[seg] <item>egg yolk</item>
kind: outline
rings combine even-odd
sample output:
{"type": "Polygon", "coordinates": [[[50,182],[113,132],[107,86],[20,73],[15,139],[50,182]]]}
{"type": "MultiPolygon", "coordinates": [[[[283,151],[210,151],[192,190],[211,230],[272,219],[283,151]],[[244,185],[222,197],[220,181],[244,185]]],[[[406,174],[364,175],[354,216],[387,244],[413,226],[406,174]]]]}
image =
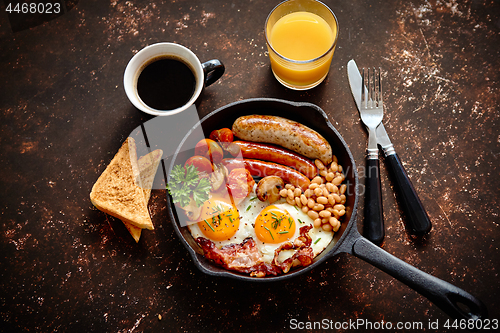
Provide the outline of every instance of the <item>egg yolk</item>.
{"type": "Polygon", "coordinates": [[[234,206],[227,202],[219,199],[209,199],[204,204],[201,211],[200,221],[198,224],[201,231],[208,239],[215,241],[221,241],[230,239],[235,234],[239,227],[239,215],[237,210],[234,206]]]}
{"type": "Polygon", "coordinates": [[[255,232],[258,239],[265,243],[281,243],[289,240],[294,236],[296,228],[294,220],[287,211],[281,209],[273,205],[271,205],[262,210],[255,222],[255,232]]]}

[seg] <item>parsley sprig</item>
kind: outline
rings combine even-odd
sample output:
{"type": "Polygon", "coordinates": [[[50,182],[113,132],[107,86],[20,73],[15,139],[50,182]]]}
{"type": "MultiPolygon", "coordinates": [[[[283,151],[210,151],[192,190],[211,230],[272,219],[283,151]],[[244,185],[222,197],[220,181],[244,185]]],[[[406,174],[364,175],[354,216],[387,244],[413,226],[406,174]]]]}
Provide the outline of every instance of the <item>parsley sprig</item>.
{"type": "Polygon", "coordinates": [[[174,203],[179,203],[182,208],[190,203],[191,196],[197,207],[201,206],[205,201],[209,199],[209,195],[211,188],[210,181],[206,178],[199,177],[198,169],[192,165],[188,165],[184,167],[180,165],[175,165],[171,173],[170,181],[167,185],[167,189],[172,196],[174,203]]]}

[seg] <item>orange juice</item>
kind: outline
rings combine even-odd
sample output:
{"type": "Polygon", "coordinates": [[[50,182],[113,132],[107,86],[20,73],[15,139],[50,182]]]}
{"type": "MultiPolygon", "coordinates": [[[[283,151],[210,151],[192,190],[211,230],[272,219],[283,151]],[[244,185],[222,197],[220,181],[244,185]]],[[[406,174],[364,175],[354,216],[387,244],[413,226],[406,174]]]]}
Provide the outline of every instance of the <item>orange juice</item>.
{"type": "Polygon", "coordinates": [[[283,83],[297,89],[304,87],[308,88],[319,84],[327,74],[329,69],[333,53],[333,48],[337,34],[336,25],[332,27],[323,18],[316,14],[310,12],[298,11],[286,15],[280,18],[268,31],[268,37],[270,45],[269,52],[272,70],[277,78],[283,83]]]}
{"type": "Polygon", "coordinates": [[[325,53],[333,45],[333,35],[332,30],[326,21],[318,15],[308,12],[294,12],[279,19],[272,28],[270,38],[271,44],[275,51],[287,58],[300,61],[315,59],[325,53]]]}

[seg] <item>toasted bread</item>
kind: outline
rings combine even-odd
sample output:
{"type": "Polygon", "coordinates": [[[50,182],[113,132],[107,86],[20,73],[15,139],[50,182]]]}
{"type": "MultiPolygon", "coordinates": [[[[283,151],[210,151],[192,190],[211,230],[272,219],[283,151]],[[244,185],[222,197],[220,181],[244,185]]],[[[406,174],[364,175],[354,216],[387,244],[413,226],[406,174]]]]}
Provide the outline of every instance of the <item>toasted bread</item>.
{"type": "MultiPolygon", "coordinates": [[[[138,160],[138,164],[140,175],[139,181],[139,185],[143,188],[144,195],[146,203],[148,203],[151,193],[153,183],[163,152],[159,149],[158,149],[142,157],[138,160]]],[[[132,236],[137,243],[140,238],[142,229],[130,223],[123,221],[125,226],[132,236]]]]}
{"type": "Polygon", "coordinates": [[[137,179],[140,179],[135,140],[129,137],[123,144],[117,153],[93,186],[90,196],[91,202],[100,210],[138,228],[154,229],[148,210],[144,189],[138,184],[137,179]]]}

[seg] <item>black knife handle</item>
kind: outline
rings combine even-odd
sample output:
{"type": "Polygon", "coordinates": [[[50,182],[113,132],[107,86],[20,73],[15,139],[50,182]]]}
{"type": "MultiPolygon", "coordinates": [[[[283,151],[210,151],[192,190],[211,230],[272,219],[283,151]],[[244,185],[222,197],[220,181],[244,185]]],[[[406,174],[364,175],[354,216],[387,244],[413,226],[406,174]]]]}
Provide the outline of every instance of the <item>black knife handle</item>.
{"type": "Polygon", "coordinates": [[[366,162],[365,195],[365,199],[364,222],[363,226],[364,230],[364,236],[369,240],[378,246],[383,240],[385,235],[383,215],[382,200],[381,186],[379,168],[379,159],[367,159],[366,162]]]}
{"type": "Polygon", "coordinates": [[[409,233],[416,236],[421,236],[427,234],[431,229],[431,222],[408,176],[397,154],[392,154],[385,157],[390,171],[394,177],[397,191],[401,199],[400,201],[404,212],[406,216],[406,227],[409,233]]]}

